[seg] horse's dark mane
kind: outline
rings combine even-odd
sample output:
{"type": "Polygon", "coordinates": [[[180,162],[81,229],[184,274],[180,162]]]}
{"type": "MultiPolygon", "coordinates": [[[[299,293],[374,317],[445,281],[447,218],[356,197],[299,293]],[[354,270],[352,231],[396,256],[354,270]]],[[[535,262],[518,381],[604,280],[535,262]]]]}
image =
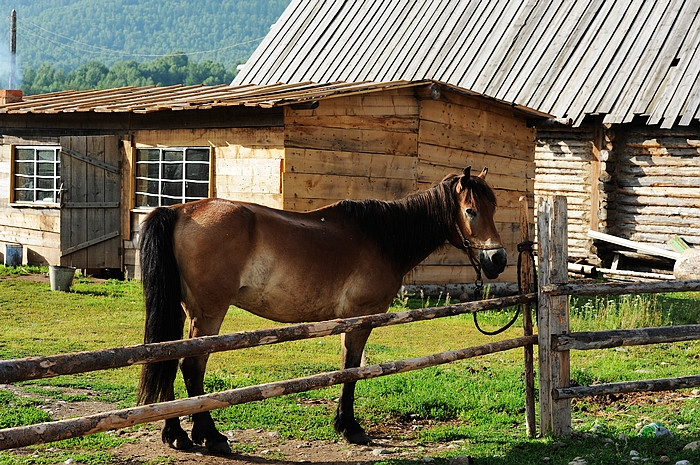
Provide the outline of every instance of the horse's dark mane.
{"type": "MultiPolygon", "coordinates": [[[[348,200],[338,203],[347,216],[354,220],[366,235],[377,242],[382,252],[399,266],[407,271],[445,243],[455,226],[456,203],[453,192],[460,177],[451,175],[432,188],[394,201],[366,200],[356,201],[348,200]]],[[[495,206],[495,197],[488,185],[479,178],[471,177],[466,186],[472,198],[484,198],[495,206]]]]}

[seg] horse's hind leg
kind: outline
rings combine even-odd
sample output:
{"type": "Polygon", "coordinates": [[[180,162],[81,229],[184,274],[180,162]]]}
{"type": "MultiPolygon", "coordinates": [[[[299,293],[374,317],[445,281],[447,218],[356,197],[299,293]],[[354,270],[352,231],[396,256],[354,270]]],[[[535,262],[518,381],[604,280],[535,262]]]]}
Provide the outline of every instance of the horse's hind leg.
{"type": "MultiPolygon", "coordinates": [[[[368,444],[371,440],[364,430],[355,419],[354,410],[354,400],[355,382],[351,382],[342,384],[339,402],[334,422],[335,430],[345,438],[348,442],[356,444],[368,444]]],[[[343,355],[343,368],[350,368],[359,367],[361,363],[364,347],[372,329],[353,331],[342,335],[343,355]]]]}
{"type": "MultiPolygon", "coordinates": [[[[192,433],[192,442],[199,444],[204,444],[209,451],[221,454],[227,454],[231,452],[226,436],[218,432],[209,411],[192,415],[193,424],[192,433]]],[[[190,397],[204,394],[204,378],[208,355],[186,358],[181,361],[180,366],[188,393],[190,397]]],[[[227,309],[226,305],[222,310],[211,315],[191,317],[189,335],[191,337],[205,336],[218,334],[222,322],[227,309]]]]}

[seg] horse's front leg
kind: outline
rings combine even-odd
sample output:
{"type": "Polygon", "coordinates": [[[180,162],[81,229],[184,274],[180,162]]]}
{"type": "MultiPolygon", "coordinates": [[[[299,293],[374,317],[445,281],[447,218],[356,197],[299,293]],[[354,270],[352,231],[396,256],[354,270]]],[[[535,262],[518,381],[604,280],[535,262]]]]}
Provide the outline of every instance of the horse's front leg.
{"type": "MultiPolygon", "coordinates": [[[[345,438],[348,442],[356,444],[369,444],[371,440],[364,430],[355,419],[354,410],[354,400],[355,382],[351,382],[342,384],[340,397],[334,422],[335,430],[345,438]]],[[[363,349],[372,329],[354,331],[342,334],[343,358],[343,369],[359,367],[361,365],[363,349]]]]}
{"type": "MultiPolygon", "coordinates": [[[[193,426],[191,435],[193,443],[204,444],[210,452],[221,454],[232,453],[227,438],[216,429],[214,422],[209,412],[203,412],[192,415],[193,426]]],[[[204,379],[208,355],[186,358],[181,361],[180,365],[188,395],[192,397],[204,394],[204,379]]],[[[191,320],[189,337],[197,337],[218,334],[226,310],[225,308],[217,318],[195,318],[191,320]]]]}

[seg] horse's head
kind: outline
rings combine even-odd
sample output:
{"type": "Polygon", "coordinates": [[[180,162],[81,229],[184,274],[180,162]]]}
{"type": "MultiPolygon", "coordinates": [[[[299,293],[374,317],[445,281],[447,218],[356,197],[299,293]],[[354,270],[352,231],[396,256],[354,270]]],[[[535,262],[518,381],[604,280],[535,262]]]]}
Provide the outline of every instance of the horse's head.
{"type": "Polygon", "coordinates": [[[454,192],[457,208],[455,222],[456,227],[454,233],[450,235],[450,241],[454,246],[465,250],[475,267],[480,266],[487,278],[494,279],[504,270],[507,262],[506,253],[494,222],[494,216],[496,205],[495,195],[485,180],[487,172],[486,168],[477,176],[471,176],[471,167],[466,167],[454,185],[454,192]]]}

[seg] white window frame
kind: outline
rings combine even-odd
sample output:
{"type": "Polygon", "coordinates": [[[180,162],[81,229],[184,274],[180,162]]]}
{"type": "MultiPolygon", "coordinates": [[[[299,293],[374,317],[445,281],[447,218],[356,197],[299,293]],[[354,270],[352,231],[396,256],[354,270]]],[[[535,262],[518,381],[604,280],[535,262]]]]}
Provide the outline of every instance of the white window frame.
{"type": "Polygon", "coordinates": [[[11,196],[13,204],[39,206],[54,206],[59,205],[61,192],[60,165],[60,159],[61,147],[53,145],[15,145],[12,149],[12,183],[11,196]],[[32,150],[34,155],[32,160],[20,160],[18,156],[19,150],[32,150]],[[51,175],[39,174],[39,164],[52,166],[51,175]],[[53,151],[54,155],[52,160],[39,160],[39,153],[53,151]],[[19,164],[32,166],[31,173],[18,169],[19,164]],[[39,192],[51,192],[51,197],[38,198],[39,192]],[[20,193],[30,193],[31,200],[27,199],[25,195],[17,195],[20,193]],[[27,180],[31,187],[26,187],[26,183],[18,181],[22,179],[27,180]],[[50,187],[45,185],[49,181],[50,187]],[[40,188],[39,183],[44,184],[40,188]]]}
{"type": "Polygon", "coordinates": [[[212,154],[211,147],[189,146],[181,147],[136,147],[134,155],[135,189],[135,208],[152,208],[158,206],[165,206],[207,198],[210,192],[211,170],[210,172],[212,154]],[[190,178],[187,177],[188,165],[206,165],[206,180],[190,178]],[[206,150],[208,155],[207,160],[188,160],[188,151],[199,151],[206,150]],[[206,195],[188,195],[188,187],[192,185],[206,185],[206,195]],[[163,193],[168,183],[176,184],[181,182],[181,191],[176,195],[169,193],[163,193]],[[140,159],[141,151],[158,151],[159,155],[157,160],[140,159]],[[176,179],[169,176],[166,172],[166,167],[176,167],[180,166],[181,177],[176,179]],[[166,160],[165,153],[182,152],[181,160],[166,160]],[[140,175],[140,167],[145,165],[158,166],[156,175],[151,169],[146,168],[146,175],[140,175]],[[148,192],[154,187],[157,192],[148,192]],[[140,188],[145,184],[147,189],[140,188]],[[144,201],[148,199],[152,201],[144,201]]]}

